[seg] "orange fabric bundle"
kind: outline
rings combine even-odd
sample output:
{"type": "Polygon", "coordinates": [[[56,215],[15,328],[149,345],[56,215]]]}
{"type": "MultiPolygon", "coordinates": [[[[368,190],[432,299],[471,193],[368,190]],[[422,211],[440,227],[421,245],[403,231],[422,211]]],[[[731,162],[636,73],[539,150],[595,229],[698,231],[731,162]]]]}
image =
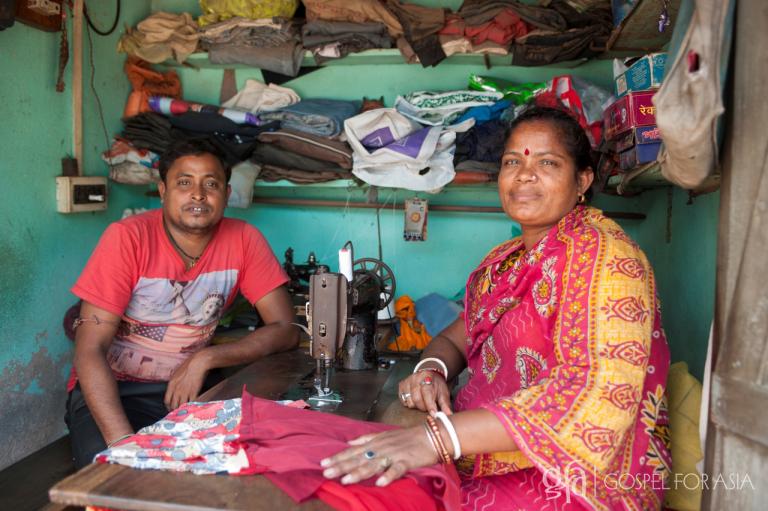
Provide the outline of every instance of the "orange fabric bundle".
{"type": "Polygon", "coordinates": [[[148,100],[150,96],[164,96],[181,99],[182,89],[180,80],[176,72],[172,70],[163,73],[153,70],[149,63],[138,58],[129,56],[124,65],[124,70],[133,89],[126,103],[123,116],[127,118],[149,110],[148,100]]]}
{"type": "Polygon", "coordinates": [[[416,309],[414,301],[408,295],[403,295],[395,301],[395,314],[399,319],[400,333],[395,342],[389,344],[388,349],[395,351],[402,351],[421,350],[425,348],[430,341],[431,337],[424,326],[416,319],[416,309]]]}

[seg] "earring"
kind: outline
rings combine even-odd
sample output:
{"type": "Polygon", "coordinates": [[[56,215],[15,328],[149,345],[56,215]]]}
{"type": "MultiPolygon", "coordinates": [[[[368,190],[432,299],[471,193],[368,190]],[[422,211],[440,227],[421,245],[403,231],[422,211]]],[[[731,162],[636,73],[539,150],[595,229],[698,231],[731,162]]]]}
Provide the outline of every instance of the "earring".
{"type": "Polygon", "coordinates": [[[578,197],[578,204],[583,204],[587,201],[586,200],[585,194],[581,193],[578,197]]]}

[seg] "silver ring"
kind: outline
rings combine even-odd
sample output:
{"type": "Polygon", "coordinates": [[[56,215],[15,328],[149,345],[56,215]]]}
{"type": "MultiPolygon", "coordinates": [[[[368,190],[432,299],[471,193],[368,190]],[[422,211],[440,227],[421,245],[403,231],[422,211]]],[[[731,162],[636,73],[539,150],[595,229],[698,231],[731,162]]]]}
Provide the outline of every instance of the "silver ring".
{"type": "Polygon", "coordinates": [[[363,455],[367,460],[371,460],[375,458],[376,454],[375,451],[369,450],[367,451],[365,451],[363,455]]]}
{"type": "Polygon", "coordinates": [[[403,402],[405,402],[411,397],[411,393],[409,392],[405,392],[407,393],[402,393],[401,392],[400,397],[403,402]]]}

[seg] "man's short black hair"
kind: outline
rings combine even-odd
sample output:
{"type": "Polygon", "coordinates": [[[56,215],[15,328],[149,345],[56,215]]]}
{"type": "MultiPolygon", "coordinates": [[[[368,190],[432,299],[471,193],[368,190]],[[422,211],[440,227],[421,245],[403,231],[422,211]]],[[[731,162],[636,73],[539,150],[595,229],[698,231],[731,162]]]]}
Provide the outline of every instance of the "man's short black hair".
{"type": "Polygon", "coordinates": [[[177,159],[187,156],[193,155],[210,154],[217,158],[225,172],[226,180],[228,184],[231,176],[231,165],[228,164],[222,152],[206,139],[191,139],[187,140],[179,140],[172,143],[161,156],[159,162],[159,174],[161,179],[165,184],[168,171],[177,159]]]}

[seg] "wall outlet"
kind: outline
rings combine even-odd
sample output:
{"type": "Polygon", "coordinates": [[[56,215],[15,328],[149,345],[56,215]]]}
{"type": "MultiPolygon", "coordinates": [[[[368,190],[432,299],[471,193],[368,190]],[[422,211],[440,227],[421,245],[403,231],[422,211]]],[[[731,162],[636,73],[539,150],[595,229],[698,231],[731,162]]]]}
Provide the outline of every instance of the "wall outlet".
{"type": "Polygon", "coordinates": [[[68,213],[94,211],[106,210],[108,194],[107,189],[107,178],[99,176],[60,176],[56,178],[56,189],[57,211],[63,213],[68,213]]]}

